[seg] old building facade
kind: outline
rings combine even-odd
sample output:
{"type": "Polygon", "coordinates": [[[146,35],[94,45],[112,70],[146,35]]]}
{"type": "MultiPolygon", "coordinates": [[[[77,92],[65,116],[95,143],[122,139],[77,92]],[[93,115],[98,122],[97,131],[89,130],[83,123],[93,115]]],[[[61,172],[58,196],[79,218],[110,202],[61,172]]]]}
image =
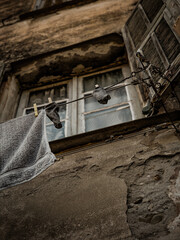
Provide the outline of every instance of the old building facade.
{"type": "Polygon", "coordinates": [[[1,207],[0,214],[0,234],[4,240],[17,239],[73,239],[94,239],[160,240],[179,239],[179,207],[180,201],[179,197],[180,141],[179,129],[180,87],[179,83],[180,59],[180,0],[127,0],[61,0],[53,1],[41,0],[17,1],[2,0],[0,10],[1,14],[0,39],[0,123],[34,112],[33,104],[37,104],[38,112],[47,105],[50,98],[60,106],[59,112],[62,128],[58,129],[47,119],[46,126],[50,146],[57,159],[54,165],[29,182],[1,191],[0,196],[1,207]],[[100,104],[93,98],[92,93],[96,84],[106,89],[111,98],[107,104],[100,104]]]}

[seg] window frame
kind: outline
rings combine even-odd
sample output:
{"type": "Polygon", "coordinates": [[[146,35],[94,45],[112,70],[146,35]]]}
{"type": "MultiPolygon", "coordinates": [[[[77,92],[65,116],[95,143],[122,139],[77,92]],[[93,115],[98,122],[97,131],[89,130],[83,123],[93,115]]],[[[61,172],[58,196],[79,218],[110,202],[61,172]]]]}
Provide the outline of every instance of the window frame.
{"type": "MultiPolygon", "coordinates": [[[[142,114],[138,94],[135,88],[135,86],[125,86],[127,84],[131,82],[131,79],[129,79],[124,82],[119,84],[115,87],[112,89],[118,88],[118,86],[124,86],[126,91],[127,96],[127,100],[128,101],[117,104],[117,106],[121,107],[123,105],[127,104],[128,105],[132,116],[132,120],[133,120],[144,117],[142,114]]],[[[82,98],[86,95],[90,94],[94,91],[85,92],[84,94],[83,89],[83,79],[87,77],[94,76],[100,74],[107,73],[112,71],[121,69],[123,78],[126,78],[130,76],[130,70],[128,65],[123,65],[112,68],[110,68],[92,73],[83,75],[79,77],[78,82],[78,98],[82,98]]],[[[84,111],[85,107],[85,102],[84,100],[80,100],[78,104],[78,114],[77,119],[78,117],[78,123],[82,123],[77,125],[77,132],[80,133],[85,133],[85,115],[88,113],[84,111]]],[[[97,110],[90,111],[90,113],[92,113],[96,111],[101,111],[106,109],[110,109],[114,107],[115,107],[115,105],[109,106],[107,107],[102,105],[102,108],[97,110]]],[[[126,107],[122,107],[123,110],[123,108],[127,108],[126,107]]]]}
{"type": "MultiPolygon", "coordinates": [[[[68,104],[67,104],[66,105],[66,114],[65,118],[61,119],[63,118],[60,117],[61,124],[63,121],[65,124],[64,133],[64,137],[67,137],[68,135],[68,128],[69,130],[68,125],[69,118],[68,111],[68,106],[69,108],[68,104]]],[[[45,103],[43,104],[37,105],[38,112],[39,111],[40,111],[41,108],[43,108],[49,104],[50,103],[45,103]]],[[[67,102],[65,103],[67,103],[68,100],[68,98],[64,98],[66,99],[54,101],[58,104],[63,103],[67,102]]],[[[34,108],[32,107],[29,107],[25,108],[23,112],[23,116],[27,115],[26,114],[26,111],[29,110],[33,110],[34,112],[34,108]]],[[[46,126],[52,126],[54,125],[53,122],[50,121],[48,124],[46,121],[46,126]]],[[[69,134],[70,136],[70,133],[69,134]]]]}
{"type": "MultiPolygon", "coordinates": [[[[64,81],[53,84],[45,85],[47,86],[38,87],[23,91],[21,97],[18,109],[16,116],[17,117],[22,115],[26,115],[26,111],[29,110],[34,109],[32,105],[32,107],[24,107],[28,105],[29,97],[30,97],[30,93],[53,88],[57,86],[59,86],[67,84],[67,96],[69,97],[60,100],[54,101],[57,103],[67,102],[72,100],[71,97],[71,88],[69,85],[69,80],[65,81],[64,81]]],[[[65,137],[71,136],[71,116],[70,118],[71,106],[68,104],[66,104],[66,116],[64,119],[60,119],[61,121],[65,121],[65,125],[64,132],[65,137]]],[[[38,105],[37,104],[37,108],[40,108],[45,106],[50,103],[47,103],[49,102],[38,105]]],[[[54,125],[50,123],[49,123],[45,125],[54,125]]]]}
{"type": "MultiPolygon", "coordinates": [[[[30,93],[56,87],[62,85],[67,84],[67,94],[68,98],[55,101],[56,103],[67,102],[81,98],[88,93],[83,93],[83,80],[84,78],[117,70],[122,69],[122,74],[123,78],[129,77],[131,75],[129,66],[126,64],[115,67],[109,68],[103,70],[95,71],[91,73],[84,74],[80,76],[75,76],[65,81],[34,88],[23,91],[20,101],[19,107],[17,112],[16,117],[23,115],[25,115],[25,111],[28,109],[33,109],[33,107],[27,107],[30,95],[30,93]]],[[[61,120],[65,120],[65,137],[73,136],[81,133],[85,133],[84,102],[84,98],[83,100],[77,101],[66,105],[66,118],[61,120]]],[[[116,104],[120,107],[126,103],[130,111],[132,116],[132,120],[144,117],[141,111],[141,106],[140,102],[139,95],[136,90],[134,85],[125,86],[127,97],[127,101],[116,104]]],[[[124,83],[118,84],[118,86],[123,86],[131,82],[131,79],[124,81],[124,83]]],[[[38,108],[43,107],[49,103],[45,103],[43,104],[37,105],[38,108]]],[[[102,109],[101,110],[109,108],[113,108],[113,106],[106,107],[102,105],[102,109]]],[[[116,88],[118,87],[114,87],[114,89],[116,88]]],[[[100,111],[100,109],[97,110],[100,111]]]]}

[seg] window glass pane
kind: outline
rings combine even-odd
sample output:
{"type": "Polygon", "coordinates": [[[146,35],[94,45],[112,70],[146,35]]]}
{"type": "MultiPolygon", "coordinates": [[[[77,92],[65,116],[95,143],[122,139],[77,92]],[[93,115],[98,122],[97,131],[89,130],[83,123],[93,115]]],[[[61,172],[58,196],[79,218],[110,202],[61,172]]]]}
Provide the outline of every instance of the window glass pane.
{"type": "Polygon", "coordinates": [[[67,85],[65,84],[66,85],[57,86],[53,88],[51,88],[44,90],[33,92],[30,93],[29,101],[28,106],[28,107],[32,107],[35,102],[38,105],[45,104],[43,103],[48,103],[48,99],[49,97],[54,101],[61,100],[67,98],[67,85]]]}
{"type": "Polygon", "coordinates": [[[123,88],[116,89],[112,91],[108,92],[108,93],[111,97],[111,98],[108,102],[107,104],[103,105],[98,102],[94,97],[92,97],[85,99],[85,112],[87,112],[92,111],[96,109],[100,109],[104,107],[113,106],[111,105],[117,104],[123,102],[127,102],[127,96],[126,92],[125,87],[121,87],[123,88]]]}
{"type": "Polygon", "coordinates": [[[94,90],[95,86],[95,84],[99,84],[101,87],[105,87],[110,85],[113,84],[117,83],[123,78],[122,71],[123,70],[119,69],[111,72],[100,74],[93,76],[87,77],[83,79],[83,88],[84,92],[90,91],[94,90]]]}
{"type": "Polygon", "coordinates": [[[60,119],[65,119],[66,117],[66,105],[61,105],[63,106],[59,106],[59,111],[60,119]]]}
{"type": "Polygon", "coordinates": [[[118,124],[132,120],[132,117],[131,112],[129,107],[127,105],[127,108],[122,109],[114,108],[108,109],[94,113],[85,115],[85,129],[86,131],[90,131],[106,127],[118,124]]]}
{"type": "Polygon", "coordinates": [[[55,128],[54,125],[47,125],[46,128],[48,141],[51,141],[63,138],[65,137],[64,129],[65,125],[65,124],[64,120],[63,122],[61,122],[63,127],[59,129],[55,128]]]}
{"type": "Polygon", "coordinates": [[[32,92],[34,93],[30,93],[29,101],[28,106],[28,107],[32,107],[34,103],[37,103],[35,104],[40,105],[44,103],[44,96],[43,92],[32,92]]]}

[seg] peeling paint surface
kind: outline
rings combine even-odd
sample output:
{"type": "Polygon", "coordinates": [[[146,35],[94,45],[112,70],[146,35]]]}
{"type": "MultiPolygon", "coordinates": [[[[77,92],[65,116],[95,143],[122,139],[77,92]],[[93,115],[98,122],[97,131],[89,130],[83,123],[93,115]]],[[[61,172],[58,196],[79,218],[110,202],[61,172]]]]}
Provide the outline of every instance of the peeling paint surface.
{"type": "Polygon", "coordinates": [[[42,53],[43,53],[69,46],[84,41],[110,33],[119,31],[125,23],[130,13],[134,8],[134,4],[138,1],[132,0],[127,1],[117,0],[105,0],[103,1],[98,1],[95,3],[89,4],[79,7],[57,12],[53,14],[39,18],[26,20],[16,23],[16,24],[0,28],[0,43],[1,41],[0,50],[1,50],[0,59],[7,62],[15,61],[42,53]]]}
{"type": "MultiPolygon", "coordinates": [[[[32,59],[27,62],[22,61],[14,65],[14,69],[15,75],[18,80],[23,87],[30,85],[34,86],[34,84],[42,82],[44,77],[47,77],[53,75],[58,77],[58,81],[64,77],[70,76],[76,74],[81,74],[97,68],[106,66],[107,65],[127,63],[125,48],[122,38],[119,34],[111,34],[103,37],[94,39],[90,41],[82,43],[77,46],[75,45],[68,49],[63,49],[58,53],[50,54],[46,56],[41,56],[36,59],[32,59]]],[[[50,82],[48,78],[46,80],[50,82]]]]}

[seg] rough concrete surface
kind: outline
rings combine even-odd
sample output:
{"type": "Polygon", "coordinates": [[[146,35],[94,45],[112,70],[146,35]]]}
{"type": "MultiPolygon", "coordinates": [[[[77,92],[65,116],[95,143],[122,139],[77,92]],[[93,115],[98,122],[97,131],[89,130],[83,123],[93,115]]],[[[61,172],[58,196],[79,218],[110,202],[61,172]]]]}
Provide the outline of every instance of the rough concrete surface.
{"type": "Polygon", "coordinates": [[[33,4],[34,0],[22,1],[24,0],[0,0],[0,18],[1,22],[3,20],[5,25],[6,23],[7,25],[8,21],[9,21],[16,18],[17,20],[18,15],[19,15],[26,12],[30,11],[33,4]]]}
{"type": "Polygon", "coordinates": [[[0,59],[6,62],[10,62],[47,52],[62,48],[68,46],[97,37],[114,32],[119,31],[125,23],[132,10],[134,9],[134,5],[138,0],[130,0],[126,1],[118,0],[105,0],[103,1],[98,1],[95,3],[89,4],[79,7],[57,12],[43,17],[25,20],[12,25],[7,26],[0,28],[0,59]]]}
{"type": "Polygon", "coordinates": [[[26,62],[24,60],[15,65],[14,68],[15,75],[18,80],[22,86],[27,87],[27,85],[31,85],[31,88],[35,84],[43,84],[50,81],[50,76],[54,76],[56,81],[72,75],[78,75],[100,67],[105,66],[109,64],[118,63],[127,61],[126,58],[125,49],[122,37],[118,34],[111,34],[103,37],[99,38],[73,46],[67,49],[62,50],[58,53],[51,54],[48,56],[42,56],[37,59],[32,59],[26,62]]]}
{"type": "Polygon", "coordinates": [[[107,143],[103,145],[74,153],[70,153],[63,157],[47,170],[30,182],[5,190],[0,192],[0,234],[2,240],[20,239],[36,240],[41,239],[98,239],[115,240],[119,239],[134,240],[157,240],[155,239],[167,240],[171,239],[178,240],[179,235],[178,228],[179,224],[177,220],[179,212],[179,188],[180,148],[179,139],[174,132],[174,129],[161,129],[163,130],[146,129],[146,133],[132,134],[115,142],[107,143]]]}
{"type": "Polygon", "coordinates": [[[78,239],[119,239],[119,237],[123,238],[130,236],[130,232],[127,220],[126,212],[127,208],[126,204],[127,198],[127,188],[124,180],[107,176],[89,176],[83,179],[78,178],[74,175],[73,170],[69,177],[63,174],[61,176],[56,176],[51,173],[45,184],[41,183],[37,188],[27,190],[25,185],[19,186],[21,189],[17,197],[17,194],[16,190],[6,191],[4,196],[6,200],[3,204],[3,208],[1,212],[1,239],[78,239]],[[12,200],[15,204],[9,204],[12,200]]]}

